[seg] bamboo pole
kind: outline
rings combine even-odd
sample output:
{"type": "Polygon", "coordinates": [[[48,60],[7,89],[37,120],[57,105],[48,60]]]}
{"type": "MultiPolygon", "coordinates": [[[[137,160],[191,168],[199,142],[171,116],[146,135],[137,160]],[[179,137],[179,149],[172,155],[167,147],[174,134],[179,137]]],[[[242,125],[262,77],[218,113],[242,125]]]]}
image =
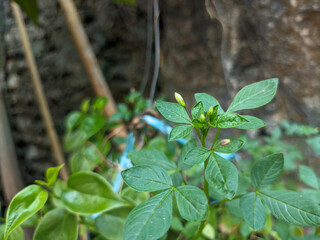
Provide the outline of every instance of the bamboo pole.
{"type": "MultiPolygon", "coordinates": [[[[77,10],[72,0],[58,0],[63,11],[70,31],[77,49],[90,81],[96,95],[105,97],[108,99],[108,103],[104,109],[104,113],[107,118],[113,115],[117,110],[116,104],[107,83],[99,66],[98,62],[90,44],[86,33],[78,15],[77,10]]],[[[117,131],[122,128],[118,135],[122,137],[127,137],[128,134],[125,128],[118,126],[113,130],[117,131]]],[[[123,144],[119,146],[119,150],[124,150],[125,146],[123,144]]]]}
{"type": "Polygon", "coordinates": [[[111,92],[105,80],[95,55],[90,44],[82,24],[80,20],[75,6],[72,0],[58,0],[63,11],[70,31],[71,33],[77,49],[80,55],[81,59],[94,90],[97,96],[102,96],[107,97],[109,101],[105,109],[105,113],[108,118],[117,111],[117,108],[111,92]]]}
{"type": "MultiPolygon", "coordinates": [[[[35,89],[36,96],[45,125],[46,131],[49,137],[51,143],[51,147],[57,164],[60,165],[65,163],[64,157],[59,140],[56,133],[50,112],[48,106],[44,93],[43,88],[38,70],[35,61],[26,29],[25,25],[20,8],[14,1],[11,1],[11,7],[13,11],[13,14],[17,24],[22,42],[28,67],[30,72],[32,81],[35,89]]],[[[64,181],[68,179],[68,173],[67,166],[64,166],[60,172],[61,177],[64,181]]]]}

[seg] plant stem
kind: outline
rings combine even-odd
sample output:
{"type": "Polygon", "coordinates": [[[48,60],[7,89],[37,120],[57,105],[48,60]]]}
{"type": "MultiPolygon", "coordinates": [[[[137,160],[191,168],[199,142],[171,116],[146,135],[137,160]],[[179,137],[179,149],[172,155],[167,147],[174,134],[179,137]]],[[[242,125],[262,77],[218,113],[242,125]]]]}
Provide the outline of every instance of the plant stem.
{"type": "Polygon", "coordinates": [[[244,194],[240,194],[242,195],[239,195],[230,200],[231,199],[225,199],[214,203],[209,206],[214,207],[216,206],[227,202],[230,201],[241,198],[244,194]]]}
{"type": "Polygon", "coordinates": [[[202,221],[200,225],[197,233],[192,239],[193,240],[197,240],[201,235],[203,229],[205,225],[205,221],[206,223],[205,219],[204,221],[202,221]]]}
{"type": "MultiPolygon", "coordinates": [[[[204,191],[209,203],[209,185],[205,177],[205,173],[203,176],[204,180],[204,191]]],[[[193,239],[195,240],[200,236],[203,229],[205,225],[205,221],[207,220],[203,220],[200,225],[197,233],[193,239]]],[[[217,140],[221,130],[221,128],[218,128],[213,142],[211,147],[212,149],[217,140]]],[[[205,172],[209,162],[209,158],[211,157],[208,157],[205,162],[204,165],[204,174],[205,172]]],[[[203,147],[206,147],[205,142],[205,137],[204,137],[202,138],[201,139],[201,143],[203,147]]]]}
{"type": "MultiPolygon", "coordinates": [[[[194,128],[200,141],[202,142],[202,138],[200,132],[198,128],[194,126],[194,128]]],[[[184,107],[186,111],[188,116],[189,116],[190,120],[192,120],[192,116],[191,115],[188,111],[186,107],[187,106],[184,107]]],[[[205,138],[204,136],[203,138],[205,138]]]]}
{"type": "Polygon", "coordinates": [[[212,144],[211,149],[213,148],[218,138],[219,134],[221,130],[221,128],[218,128],[218,129],[215,136],[214,140],[212,144]]]}

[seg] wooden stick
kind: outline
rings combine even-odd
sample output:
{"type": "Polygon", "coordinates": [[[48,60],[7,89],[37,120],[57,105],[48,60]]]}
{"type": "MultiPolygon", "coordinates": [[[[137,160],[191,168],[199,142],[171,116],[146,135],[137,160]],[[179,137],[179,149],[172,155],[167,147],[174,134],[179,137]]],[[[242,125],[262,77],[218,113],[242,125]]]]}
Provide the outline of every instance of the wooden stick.
{"type": "Polygon", "coordinates": [[[106,107],[105,112],[106,116],[109,117],[118,110],[110,90],[105,80],[89,41],[82,24],[80,20],[75,6],[72,0],[58,0],[63,11],[70,31],[71,33],[77,49],[80,55],[83,64],[85,68],[92,85],[95,92],[98,96],[103,96],[108,98],[108,103],[106,107]]]}
{"type": "Polygon", "coordinates": [[[23,188],[23,184],[20,172],[12,138],[9,122],[7,116],[4,102],[0,91],[0,155],[1,181],[4,192],[4,196],[6,204],[8,204],[14,196],[17,193],[23,188]]]}
{"type": "MultiPolygon", "coordinates": [[[[81,59],[94,90],[97,96],[105,96],[108,100],[108,103],[104,109],[104,113],[107,118],[113,115],[117,110],[116,104],[113,98],[112,94],[102,73],[95,55],[90,44],[87,36],[83,26],[80,20],[75,6],[73,0],[58,0],[63,11],[70,31],[71,33],[77,49],[80,55],[81,59]]],[[[119,132],[119,136],[123,137],[127,137],[128,134],[125,128],[121,128],[123,129],[119,132]]],[[[119,146],[119,150],[124,150],[125,146],[123,144],[119,146]]],[[[121,127],[120,125],[114,129],[120,129],[121,127]]]]}
{"type": "MultiPolygon", "coordinates": [[[[31,76],[35,90],[36,96],[45,125],[46,131],[49,137],[51,143],[51,147],[57,164],[60,165],[65,163],[64,157],[54,126],[50,112],[48,106],[44,93],[38,70],[36,65],[33,53],[31,49],[30,42],[27,33],[25,25],[20,8],[14,1],[11,1],[11,7],[13,11],[13,14],[17,24],[21,38],[24,50],[27,63],[31,76]]],[[[68,173],[67,166],[64,166],[60,172],[61,177],[64,181],[68,179],[68,173]]]]}

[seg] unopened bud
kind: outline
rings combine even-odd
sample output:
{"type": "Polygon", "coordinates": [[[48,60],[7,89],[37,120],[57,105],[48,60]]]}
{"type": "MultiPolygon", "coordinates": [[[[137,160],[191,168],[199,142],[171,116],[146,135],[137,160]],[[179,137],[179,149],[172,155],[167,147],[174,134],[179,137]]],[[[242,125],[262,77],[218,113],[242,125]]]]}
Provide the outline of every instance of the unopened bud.
{"type": "Polygon", "coordinates": [[[229,145],[231,143],[230,139],[223,139],[220,143],[221,146],[229,145]]]}
{"type": "Polygon", "coordinates": [[[208,115],[210,118],[213,114],[213,107],[212,105],[208,111],[208,115]]]}
{"type": "Polygon", "coordinates": [[[207,122],[206,121],[206,118],[204,114],[201,114],[200,118],[200,122],[203,123],[207,122]]]}
{"type": "Polygon", "coordinates": [[[175,92],[175,98],[178,103],[183,107],[187,106],[186,105],[182,97],[179,93],[175,92]]]}

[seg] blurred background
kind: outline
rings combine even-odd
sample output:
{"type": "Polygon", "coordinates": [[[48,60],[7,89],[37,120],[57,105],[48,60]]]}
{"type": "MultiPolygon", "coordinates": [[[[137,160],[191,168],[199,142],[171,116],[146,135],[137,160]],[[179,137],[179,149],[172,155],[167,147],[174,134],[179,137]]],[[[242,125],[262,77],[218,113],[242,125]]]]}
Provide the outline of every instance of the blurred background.
{"type": "MultiPolygon", "coordinates": [[[[320,26],[320,0],[173,0],[160,0],[159,5],[160,59],[160,69],[154,97],[167,96],[169,100],[174,100],[174,91],[181,93],[190,108],[195,102],[194,93],[205,92],[215,96],[226,109],[235,94],[245,85],[262,80],[275,77],[279,78],[280,84],[275,100],[265,107],[254,110],[255,115],[265,120],[268,127],[262,132],[253,132],[254,137],[270,133],[272,128],[279,124],[283,119],[316,127],[320,125],[320,26]]],[[[148,31],[148,0],[140,0],[125,4],[120,1],[102,0],[75,0],[76,7],[106,80],[116,101],[120,103],[133,87],[137,90],[142,88],[147,55],[150,51],[147,47],[148,31]]],[[[30,184],[36,178],[42,178],[44,170],[53,164],[49,141],[46,135],[44,125],[35,98],[32,84],[25,60],[18,30],[8,0],[1,0],[1,24],[2,44],[6,44],[5,60],[0,83],[3,88],[2,92],[10,123],[19,163],[25,182],[30,184]]],[[[40,0],[39,5],[38,27],[27,17],[25,17],[28,31],[48,102],[59,137],[62,138],[64,131],[64,120],[68,113],[78,108],[82,100],[87,97],[94,98],[94,93],[74,44],[63,13],[57,1],[49,0],[40,0]]],[[[147,77],[148,82],[142,95],[149,97],[154,64],[154,46],[151,51],[150,71],[147,77]]],[[[317,157],[313,155],[309,160],[315,167],[319,167],[317,157]]]]}

